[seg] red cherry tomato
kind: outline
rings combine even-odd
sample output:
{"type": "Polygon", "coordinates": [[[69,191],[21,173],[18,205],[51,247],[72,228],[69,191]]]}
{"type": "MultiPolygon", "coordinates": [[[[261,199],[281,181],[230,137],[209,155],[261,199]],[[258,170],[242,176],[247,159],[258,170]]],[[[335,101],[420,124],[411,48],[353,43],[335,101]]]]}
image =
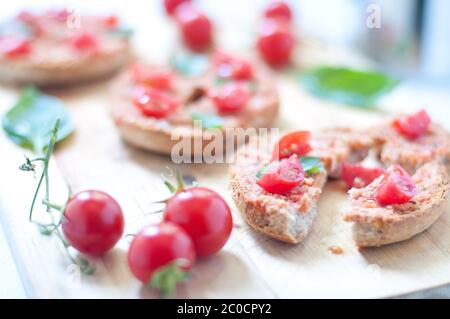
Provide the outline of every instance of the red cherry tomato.
{"type": "Polygon", "coordinates": [[[122,236],[124,227],[124,219],[121,207],[114,198],[104,192],[95,190],[83,191],[73,196],[68,202],[65,208],[64,215],[64,219],[62,223],[62,229],[65,237],[69,244],[82,253],[90,255],[99,255],[103,254],[112,248],[122,236]]]}
{"type": "Polygon", "coordinates": [[[100,21],[105,27],[113,29],[119,26],[119,22],[120,22],[118,17],[114,15],[109,15],[100,18],[100,21]]]}
{"type": "Polygon", "coordinates": [[[384,205],[401,204],[407,202],[417,194],[415,183],[406,171],[399,165],[395,165],[390,167],[385,174],[384,180],[378,189],[376,195],[376,199],[380,204],[384,205]]]}
{"type": "Polygon", "coordinates": [[[178,6],[186,2],[191,2],[191,0],[164,0],[164,7],[168,15],[173,15],[175,12],[178,6]]]}
{"type": "Polygon", "coordinates": [[[424,109],[414,114],[396,119],[393,123],[394,128],[401,134],[410,139],[414,139],[419,137],[423,135],[428,129],[431,120],[428,114],[424,109]]]}
{"type": "Polygon", "coordinates": [[[309,131],[297,131],[284,135],[274,146],[272,160],[277,160],[289,157],[294,154],[301,156],[306,155],[312,149],[310,143],[311,135],[309,131]]]}
{"type": "Polygon", "coordinates": [[[380,167],[365,167],[360,164],[344,163],[342,167],[341,173],[341,177],[346,183],[348,188],[356,187],[361,188],[366,186],[370,184],[371,182],[384,173],[384,169],[380,167]]]}
{"type": "Polygon", "coordinates": [[[198,256],[207,256],[215,253],[223,247],[229,238],[232,228],[232,215],[229,207],[222,197],[215,192],[209,189],[201,187],[192,187],[177,193],[168,201],[164,212],[164,220],[175,223],[184,229],[192,239],[198,256]]]}
{"type": "Polygon", "coordinates": [[[158,89],[170,91],[172,87],[173,77],[173,72],[166,70],[155,69],[136,64],[130,67],[131,76],[134,82],[141,85],[145,86],[149,86],[158,89]]]}
{"type": "Polygon", "coordinates": [[[88,52],[96,51],[98,48],[98,42],[96,37],[92,34],[88,32],[83,32],[74,36],[69,39],[69,43],[76,51],[83,52],[90,51],[88,52]]]}
{"type": "Polygon", "coordinates": [[[10,35],[12,36],[6,36],[0,37],[0,54],[1,54],[8,58],[14,58],[24,56],[31,52],[31,43],[28,39],[21,37],[17,37],[10,35]]]}
{"type": "Polygon", "coordinates": [[[195,250],[194,245],[190,237],[181,227],[169,222],[164,222],[156,225],[150,225],[142,229],[134,238],[130,246],[128,253],[128,264],[135,277],[145,284],[149,283],[156,271],[174,262],[181,261],[183,271],[191,268],[195,260],[195,250]]]}
{"type": "Polygon", "coordinates": [[[272,67],[281,67],[290,63],[292,52],[294,48],[295,40],[287,24],[272,19],[268,19],[262,22],[259,32],[259,38],[257,44],[259,52],[265,62],[272,67]]]}
{"type": "Polygon", "coordinates": [[[184,3],[177,8],[175,13],[177,22],[178,22],[183,42],[187,47],[193,51],[203,51],[209,48],[212,43],[212,23],[207,17],[196,8],[189,3],[184,3]]]}
{"type": "Polygon", "coordinates": [[[290,7],[285,3],[281,1],[275,1],[269,4],[264,12],[264,16],[268,18],[282,19],[287,21],[291,21],[292,17],[292,13],[290,7]]]}
{"type": "Polygon", "coordinates": [[[208,90],[207,94],[213,101],[219,111],[223,113],[234,112],[241,110],[246,106],[250,98],[250,93],[248,89],[243,85],[235,82],[231,82],[218,87],[213,88],[208,90]]]}
{"type": "Polygon", "coordinates": [[[214,56],[214,64],[216,68],[218,75],[223,78],[230,78],[234,80],[250,80],[253,76],[253,67],[249,62],[222,52],[216,52],[214,56]]]}
{"type": "Polygon", "coordinates": [[[133,90],[132,100],[133,104],[140,109],[143,114],[150,117],[160,118],[164,118],[172,112],[181,104],[179,100],[159,90],[153,88],[147,87],[138,87],[133,90]]]}
{"type": "Polygon", "coordinates": [[[298,155],[293,155],[287,159],[283,159],[280,161],[270,163],[257,181],[257,184],[265,190],[274,194],[282,194],[286,193],[303,182],[304,178],[304,170],[297,156],[298,155]]]}

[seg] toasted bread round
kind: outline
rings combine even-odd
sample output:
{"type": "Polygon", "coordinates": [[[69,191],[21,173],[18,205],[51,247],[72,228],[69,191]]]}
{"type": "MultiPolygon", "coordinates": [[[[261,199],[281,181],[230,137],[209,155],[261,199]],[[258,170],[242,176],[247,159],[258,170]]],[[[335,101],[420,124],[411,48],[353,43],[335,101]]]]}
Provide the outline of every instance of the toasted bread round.
{"type": "Polygon", "coordinates": [[[436,161],[441,163],[446,166],[450,171],[450,136],[449,132],[439,125],[435,123],[431,123],[426,133],[422,136],[413,140],[406,138],[400,134],[389,124],[385,124],[373,127],[368,130],[368,135],[373,137],[379,151],[379,159],[385,166],[389,166],[393,164],[399,164],[412,175],[421,166],[432,161],[436,161]]]}
{"type": "MultiPolygon", "coordinates": [[[[212,101],[204,94],[207,89],[213,85],[214,78],[207,74],[197,78],[187,77],[175,73],[173,88],[170,94],[180,99],[183,104],[166,118],[156,118],[143,115],[139,109],[132,104],[131,93],[135,85],[132,80],[129,72],[125,71],[119,75],[113,87],[112,94],[112,116],[121,135],[126,142],[140,148],[168,155],[178,154],[182,143],[193,147],[183,147],[184,156],[197,156],[202,155],[205,148],[215,146],[215,151],[220,151],[226,142],[236,140],[235,135],[226,129],[244,128],[270,128],[278,113],[279,101],[275,86],[268,73],[264,70],[257,70],[254,80],[255,90],[244,110],[233,113],[223,114],[218,113],[212,101]],[[204,129],[194,126],[193,114],[200,114],[198,113],[219,118],[222,123],[220,127],[204,129]]],[[[154,66],[155,70],[162,67],[154,66]]]]}
{"type": "Polygon", "coordinates": [[[412,177],[416,184],[417,194],[409,202],[398,205],[381,206],[374,199],[374,193],[383,179],[383,175],[364,188],[360,189],[350,189],[351,206],[344,216],[344,221],[353,222],[353,236],[357,245],[361,247],[380,246],[406,240],[422,232],[429,227],[441,216],[444,211],[449,209],[449,194],[450,182],[446,167],[438,162],[431,162],[420,167],[412,177]]]}
{"type": "Polygon", "coordinates": [[[21,14],[14,19],[6,23],[0,34],[0,41],[5,41],[5,38],[14,39],[21,39],[27,43],[28,52],[9,54],[0,50],[0,82],[18,85],[32,84],[42,87],[51,87],[71,85],[106,77],[117,71],[129,61],[131,53],[128,37],[121,33],[119,26],[105,25],[102,17],[92,16],[72,16],[68,12],[66,16],[55,16],[53,11],[39,14],[26,13],[26,17],[21,14]],[[93,38],[95,43],[88,44],[90,40],[86,38],[93,38]],[[70,24],[71,19],[78,19],[70,24]],[[80,44],[73,44],[78,40],[80,44]],[[80,40],[80,36],[85,38],[80,40]]]}
{"type": "Polygon", "coordinates": [[[282,195],[277,195],[269,193],[256,184],[256,174],[263,166],[270,162],[273,144],[273,139],[259,140],[255,139],[241,148],[238,154],[237,161],[230,169],[232,195],[236,205],[243,215],[250,226],[257,231],[278,240],[293,244],[299,243],[308,235],[317,212],[317,204],[321,191],[326,179],[326,171],[305,178],[303,184],[282,195]]]}

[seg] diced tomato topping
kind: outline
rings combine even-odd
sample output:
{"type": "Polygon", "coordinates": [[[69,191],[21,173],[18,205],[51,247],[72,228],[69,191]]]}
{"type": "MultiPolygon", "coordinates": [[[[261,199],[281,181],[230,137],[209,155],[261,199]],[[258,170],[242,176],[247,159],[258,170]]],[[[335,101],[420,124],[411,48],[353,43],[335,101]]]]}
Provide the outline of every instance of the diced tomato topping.
{"type": "Polygon", "coordinates": [[[278,162],[273,162],[267,166],[261,177],[258,179],[256,183],[265,190],[271,193],[276,194],[282,194],[286,193],[303,182],[304,178],[304,171],[302,166],[297,156],[293,155],[287,159],[283,159],[278,162]]]}
{"type": "Polygon", "coordinates": [[[213,88],[208,90],[207,94],[213,101],[216,106],[220,112],[235,112],[240,110],[244,108],[247,104],[250,97],[250,93],[248,89],[243,85],[235,82],[231,82],[218,87],[213,88]]]}
{"type": "Polygon", "coordinates": [[[264,16],[268,18],[283,19],[287,21],[291,21],[292,17],[292,13],[290,8],[285,2],[279,1],[274,1],[268,5],[264,12],[264,16]]]}
{"type": "Polygon", "coordinates": [[[274,19],[268,19],[262,22],[259,32],[259,37],[257,45],[259,52],[265,62],[269,65],[276,68],[284,66],[290,63],[292,52],[294,48],[295,40],[293,35],[288,25],[274,19]]]}
{"type": "Polygon", "coordinates": [[[294,154],[300,156],[306,155],[311,149],[310,142],[311,136],[309,131],[298,131],[287,134],[280,139],[274,146],[272,158],[273,160],[277,160],[289,157],[294,154]]]}
{"type": "Polygon", "coordinates": [[[214,56],[214,64],[216,67],[217,73],[220,77],[225,78],[230,78],[236,80],[250,80],[253,76],[253,68],[251,64],[247,61],[222,52],[216,52],[214,56]]]}
{"type": "Polygon", "coordinates": [[[408,173],[399,165],[392,165],[387,171],[384,176],[382,183],[378,189],[376,194],[376,198],[377,202],[383,205],[401,204],[407,202],[417,194],[416,186],[414,182],[408,173]]]}
{"type": "Polygon", "coordinates": [[[118,17],[115,15],[110,15],[102,17],[100,19],[101,24],[108,28],[114,29],[114,28],[118,27],[119,23],[120,22],[118,17]]]}
{"type": "Polygon", "coordinates": [[[419,137],[423,135],[428,129],[431,120],[428,114],[425,110],[423,110],[411,115],[402,117],[394,120],[393,125],[396,130],[401,134],[410,139],[414,139],[419,137]]]}
{"type": "Polygon", "coordinates": [[[138,87],[134,89],[132,96],[132,101],[135,106],[139,108],[144,115],[151,117],[160,118],[164,118],[172,112],[181,104],[179,100],[159,90],[153,88],[145,87],[138,87]]]}
{"type": "Polygon", "coordinates": [[[23,56],[29,54],[31,51],[31,42],[27,39],[23,37],[10,36],[6,36],[0,37],[0,54],[1,54],[8,58],[14,58],[23,56]]]}
{"type": "Polygon", "coordinates": [[[191,4],[188,2],[180,5],[176,10],[175,15],[180,29],[182,40],[187,47],[193,51],[203,51],[209,48],[212,43],[212,24],[208,17],[191,4]]]}
{"type": "Polygon", "coordinates": [[[382,175],[385,170],[380,167],[366,167],[360,164],[344,163],[342,167],[341,173],[341,177],[346,183],[348,188],[356,187],[359,188],[365,187],[378,177],[382,175]]]}
{"type": "Polygon", "coordinates": [[[173,15],[175,12],[178,6],[186,2],[191,2],[191,0],[164,0],[164,7],[168,15],[173,15]]]}
{"type": "Polygon", "coordinates": [[[71,14],[69,10],[65,9],[53,9],[55,10],[51,10],[47,11],[46,15],[49,17],[61,22],[66,22],[70,15],[71,14]]]}
{"type": "Polygon", "coordinates": [[[135,83],[140,85],[153,87],[162,90],[170,91],[172,87],[173,77],[173,72],[169,70],[154,69],[154,68],[147,67],[137,64],[133,64],[130,68],[131,77],[135,83]]]}
{"type": "Polygon", "coordinates": [[[92,34],[88,32],[83,32],[76,35],[69,39],[69,42],[72,47],[77,51],[83,52],[88,51],[96,51],[98,48],[98,42],[96,37],[92,34]]]}

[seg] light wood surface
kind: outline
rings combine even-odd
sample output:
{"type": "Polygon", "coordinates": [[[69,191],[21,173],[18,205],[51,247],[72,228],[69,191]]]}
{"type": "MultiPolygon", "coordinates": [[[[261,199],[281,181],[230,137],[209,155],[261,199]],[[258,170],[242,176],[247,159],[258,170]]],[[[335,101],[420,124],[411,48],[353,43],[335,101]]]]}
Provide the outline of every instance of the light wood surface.
{"type": "MultiPolygon", "coordinates": [[[[224,250],[215,256],[198,261],[192,272],[190,280],[179,286],[177,298],[241,298],[386,297],[404,294],[449,283],[450,279],[450,212],[446,212],[430,229],[406,242],[380,248],[358,251],[351,240],[350,225],[342,221],[341,212],[346,202],[346,195],[339,183],[334,182],[327,185],[319,203],[319,213],[311,234],[302,244],[293,246],[280,243],[255,233],[248,227],[232,204],[227,178],[227,164],[201,165],[197,164],[173,165],[169,158],[141,151],[125,145],[120,139],[108,112],[108,81],[65,91],[50,92],[62,97],[75,121],[76,133],[57,147],[51,169],[53,199],[63,201],[66,195],[65,181],[76,191],[87,189],[102,189],[117,198],[126,213],[126,234],[135,233],[147,223],[158,221],[161,215],[148,213],[158,208],[151,203],[169,195],[162,182],[161,174],[169,176],[175,169],[196,177],[201,185],[212,188],[224,196],[233,208],[234,226],[231,238],[224,250]],[[337,245],[344,249],[343,255],[333,255],[328,252],[328,246],[337,245]]],[[[91,259],[97,270],[94,276],[81,276],[69,262],[55,241],[39,234],[35,226],[28,222],[28,209],[36,180],[32,176],[16,169],[22,162],[25,151],[12,144],[1,131],[0,142],[2,161],[0,168],[0,217],[28,295],[34,297],[132,298],[158,297],[154,291],[142,288],[129,272],[126,262],[126,252],[130,238],[124,238],[114,250],[101,259],[91,259]]],[[[277,75],[282,105],[282,110],[276,125],[285,130],[300,128],[311,129],[340,125],[361,127],[381,121],[387,112],[371,112],[335,105],[309,96],[285,75],[277,75]]],[[[164,55],[161,50],[155,51],[143,39],[153,36],[161,40],[160,47],[171,46],[157,36],[159,26],[170,33],[170,25],[155,13],[155,20],[147,19],[138,14],[139,7],[123,8],[123,13],[130,17],[136,14],[133,24],[139,31],[136,38],[139,55],[151,59],[161,59],[164,55]]],[[[303,65],[321,60],[333,63],[349,63],[361,65],[365,63],[344,51],[328,49],[311,41],[304,41],[300,60],[303,65]]],[[[0,88],[1,114],[13,103],[17,92],[10,88],[0,88]]],[[[235,46],[224,34],[220,42],[231,47],[235,46]]],[[[417,106],[417,102],[402,98],[403,103],[417,106]]],[[[38,207],[36,214],[45,214],[44,209],[38,207]]],[[[383,109],[392,110],[392,105],[384,105],[383,109]]]]}

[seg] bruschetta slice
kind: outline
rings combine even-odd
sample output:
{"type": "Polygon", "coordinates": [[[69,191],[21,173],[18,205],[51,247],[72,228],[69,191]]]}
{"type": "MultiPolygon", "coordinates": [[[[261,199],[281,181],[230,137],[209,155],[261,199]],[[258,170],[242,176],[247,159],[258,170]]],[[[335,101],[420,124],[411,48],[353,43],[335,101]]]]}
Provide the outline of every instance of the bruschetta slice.
{"type": "MultiPolygon", "coordinates": [[[[410,238],[422,232],[429,227],[441,216],[444,211],[449,209],[449,177],[445,166],[437,162],[431,162],[420,167],[411,178],[413,184],[409,184],[403,177],[392,178],[388,177],[393,168],[388,169],[387,173],[381,176],[364,188],[354,188],[349,191],[351,204],[344,216],[344,221],[353,222],[353,236],[356,243],[359,247],[379,246],[402,241],[410,238]],[[402,199],[400,204],[390,203],[396,200],[402,199]],[[398,185],[387,185],[388,182],[398,183],[398,185]],[[412,192],[407,198],[405,193],[412,192]]],[[[405,176],[406,172],[400,175],[405,176]]]]}
{"type": "Polygon", "coordinates": [[[229,56],[229,62],[224,62],[218,66],[216,60],[212,58],[210,67],[203,75],[194,77],[183,75],[169,67],[143,66],[149,78],[161,73],[161,69],[166,70],[166,87],[133,77],[128,70],[121,74],[115,84],[112,93],[112,114],[116,125],[125,141],[137,147],[168,155],[174,151],[178,152],[179,141],[186,141],[190,145],[200,145],[182,150],[194,156],[200,156],[206,146],[214,144],[218,150],[228,141],[236,139],[233,134],[225,134],[226,129],[243,128],[269,128],[277,116],[279,105],[278,97],[274,83],[266,70],[248,62],[234,62],[242,59],[229,56]],[[141,97],[137,95],[141,89],[141,97]]]}
{"type": "Polygon", "coordinates": [[[49,10],[39,14],[26,11],[20,12],[17,16],[3,24],[0,30],[0,81],[15,84],[30,84],[40,86],[60,86],[79,83],[103,77],[110,75],[127,63],[130,57],[129,30],[122,27],[119,20],[116,16],[93,16],[83,15],[63,9],[61,10],[49,10]]]}
{"type": "Polygon", "coordinates": [[[399,164],[411,174],[415,172],[421,166],[431,161],[437,161],[445,165],[450,169],[450,133],[438,124],[432,122],[424,110],[417,113],[397,118],[386,124],[380,125],[369,129],[369,135],[373,136],[379,151],[379,159],[384,166],[389,166],[393,164],[399,164]]]}
{"type": "Polygon", "coordinates": [[[260,171],[272,162],[273,148],[274,142],[270,139],[266,142],[254,139],[247,145],[243,146],[238,155],[236,163],[231,167],[230,171],[232,195],[236,205],[243,215],[248,224],[257,231],[278,240],[293,244],[299,243],[308,235],[317,212],[317,203],[326,179],[326,171],[322,170],[310,175],[306,173],[303,182],[284,194],[275,194],[266,190],[258,184],[260,171]]]}

